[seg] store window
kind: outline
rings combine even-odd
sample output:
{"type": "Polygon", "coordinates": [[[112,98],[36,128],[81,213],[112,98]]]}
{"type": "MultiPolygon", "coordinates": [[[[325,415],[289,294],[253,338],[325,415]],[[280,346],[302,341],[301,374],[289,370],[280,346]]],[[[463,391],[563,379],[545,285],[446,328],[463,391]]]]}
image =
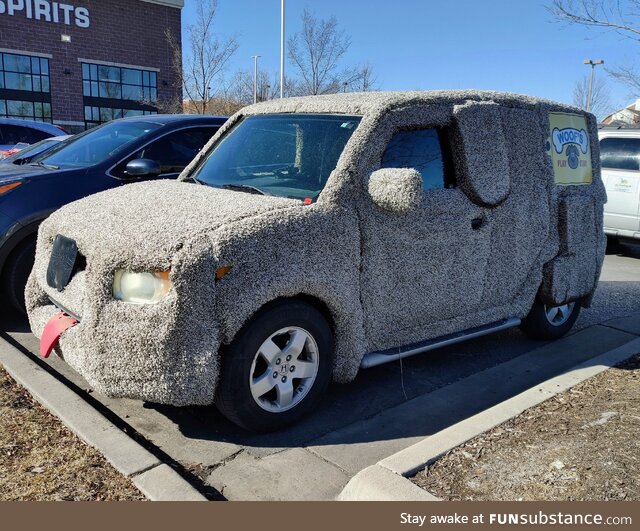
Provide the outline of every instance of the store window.
{"type": "Polygon", "coordinates": [[[153,110],[127,109],[106,107],[90,106],[84,106],[85,122],[87,127],[91,127],[112,120],[125,117],[142,116],[157,114],[157,111],[153,110]]]}
{"type": "Polygon", "coordinates": [[[113,66],[82,62],[82,68],[85,126],[90,127],[115,119],[124,117],[157,114],[157,72],[142,68],[113,66]]]}
{"type": "Polygon", "coordinates": [[[50,93],[49,65],[49,59],[40,57],[9,53],[0,53],[0,89],[31,92],[50,93]]]}
{"type": "Polygon", "coordinates": [[[7,118],[16,118],[48,122],[52,122],[49,68],[49,58],[32,56],[27,54],[0,52],[0,117],[7,118]]]}
{"type": "Polygon", "coordinates": [[[83,96],[88,97],[95,97],[149,102],[153,103],[157,101],[157,72],[148,70],[82,63],[83,81],[83,96]]]}
{"type": "Polygon", "coordinates": [[[17,118],[24,119],[47,122],[51,122],[51,103],[47,102],[40,102],[13,100],[0,99],[0,117],[7,118],[17,118]]]}

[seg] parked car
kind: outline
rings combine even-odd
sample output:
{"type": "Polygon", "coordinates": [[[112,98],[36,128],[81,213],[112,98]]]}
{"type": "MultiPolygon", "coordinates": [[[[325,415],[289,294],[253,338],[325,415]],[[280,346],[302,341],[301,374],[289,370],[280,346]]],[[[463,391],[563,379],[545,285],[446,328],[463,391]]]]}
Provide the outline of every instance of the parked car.
{"type": "Polygon", "coordinates": [[[604,208],[604,231],[612,239],[626,241],[640,241],[640,128],[605,127],[599,131],[600,142],[602,173],[602,177],[607,193],[607,202],[604,208]]]}
{"type": "Polygon", "coordinates": [[[88,195],[135,181],[164,178],[175,178],[224,122],[226,118],[221,117],[186,115],[153,115],[116,120],[72,137],[51,148],[46,155],[35,162],[0,170],[0,276],[4,296],[15,308],[24,310],[24,287],[33,262],[37,229],[42,220],[59,207],[88,195]]]}
{"type": "Polygon", "coordinates": [[[21,144],[25,146],[32,144],[49,137],[58,136],[65,131],[60,127],[44,122],[10,118],[0,118],[0,157],[5,152],[13,150],[17,144],[21,144]]]}
{"type": "Polygon", "coordinates": [[[61,208],[40,226],[35,264],[25,294],[30,322],[45,357],[55,350],[100,393],[175,405],[215,403],[230,420],[252,431],[274,430],[312,411],[331,380],[348,382],[362,369],[518,325],[534,338],[556,339],[569,331],[582,306],[589,307],[605,253],[602,212],[605,195],[599,172],[596,117],[571,107],[524,96],[476,91],[348,94],[279,100],[247,107],[231,118],[180,176],[180,181],[140,183],[94,195],[61,208]]]}
{"type": "Polygon", "coordinates": [[[0,160],[0,171],[11,168],[11,165],[19,165],[31,163],[36,157],[43,157],[47,151],[58,144],[58,143],[71,137],[71,135],[60,135],[62,136],[51,137],[27,146],[20,150],[0,160]]]}

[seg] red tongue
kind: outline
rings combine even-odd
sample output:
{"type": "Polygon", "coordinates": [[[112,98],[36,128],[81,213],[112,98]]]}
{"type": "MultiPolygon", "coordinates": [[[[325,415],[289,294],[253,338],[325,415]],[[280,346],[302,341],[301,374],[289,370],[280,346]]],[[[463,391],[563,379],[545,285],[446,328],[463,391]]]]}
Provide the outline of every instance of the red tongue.
{"type": "Polygon", "coordinates": [[[65,313],[61,311],[52,317],[45,326],[40,341],[40,353],[43,358],[48,358],[51,352],[57,343],[62,334],[67,330],[78,324],[78,320],[65,314],[65,313]]]}

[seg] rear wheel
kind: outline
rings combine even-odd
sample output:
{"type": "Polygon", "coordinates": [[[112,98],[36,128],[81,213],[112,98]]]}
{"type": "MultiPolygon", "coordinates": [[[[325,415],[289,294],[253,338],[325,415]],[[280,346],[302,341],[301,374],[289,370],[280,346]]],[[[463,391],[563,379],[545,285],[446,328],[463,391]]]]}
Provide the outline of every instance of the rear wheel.
{"type": "Polygon", "coordinates": [[[28,277],[33,267],[35,255],[36,243],[35,238],[30,238],[18,244],[9,256],[2,271],[2,290],[13,309],[22,314],[26,313],[24,293],[28,277]]]}
{"type": "Polygon", "coordinates": [[[577,319],[580,312],[580,302],[573,302],[558,306],[551,306],[547,305],[537,298],[527,317],[524,318],[521,324],[521,329],[531,337],[535,339],[552,340],[557,339],[565,335],[570,330],[577,319]]]}
{"type": "Polygon", "coordinates": [[[331,329],[321,312],[305,302],[294,300],[285,300],[268,306],[262,310],[245,325],[234,340],[223,352],[221,374],[216,396],[216,406],[229,420],[250,431],[273,431],[295,422],[313,410],[323,394],[330,380],[333,363],[333,337],[331,329]]]}

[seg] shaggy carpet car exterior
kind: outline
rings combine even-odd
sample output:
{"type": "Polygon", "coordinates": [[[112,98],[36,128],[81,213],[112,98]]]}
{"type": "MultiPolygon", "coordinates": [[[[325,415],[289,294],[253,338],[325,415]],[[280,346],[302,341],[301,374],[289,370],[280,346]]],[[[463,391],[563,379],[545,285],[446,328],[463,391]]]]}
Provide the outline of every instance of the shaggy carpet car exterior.
{"type": "Polygon", "coordinates": [[[25,295],[33,334],[40,336],[46,323],[61,307],[80,317],[80,323],[63,334],[55,351],[102,393],[176,405],[212,403],[217,385],[220,346],[229,343],[257,310],[277,298],[302,296],[315,301],[329,314],[335,337],[334,380],[344,383],[355,378],[365,353],[397,347],[509,318],[526,316],[538,292],[549,305],[579,300],[588,305],[597,283],[605,248],[601,214],[606,195],[600,177],[596,119],[578,109],[526,96],[476,91],[346,94],[272,101],[244,108],[224,125],[180,176],[185,181],[206,158],[217,141],[246,115],[277,113],[325,113],[363,116],[316,203],[217,189],[188,182],[145,182],[103,192],[63,207],[40,225],[36,261],[25,295]],[[369,176],[380,167],[383,152],[396,131],[423,127],[448,127],[458,186],[406,196],[398,189],[395,200],[383,191],[395,189],[384,171],[369,189],[369,176]],[[550,141],[549,112],[586,117],[593,177],[590,183],[569,186],[556,184],[550,141]],[[115,270],[170,271],[171,292],[157,304],[139,305],[116,301],[111,293],[115,270]],[[47,284],[46,274],[54,238],[59,234],[74,239],[87,264],[61,293],[47,284]],[[223,279],[214,278],[217,268],[232,267],[223,279]],[[387,204],[371,200],[378,193],[387,197],[387,204]],[[481,220],[480,230],[470,230],[474,221],[481,220]]]}

